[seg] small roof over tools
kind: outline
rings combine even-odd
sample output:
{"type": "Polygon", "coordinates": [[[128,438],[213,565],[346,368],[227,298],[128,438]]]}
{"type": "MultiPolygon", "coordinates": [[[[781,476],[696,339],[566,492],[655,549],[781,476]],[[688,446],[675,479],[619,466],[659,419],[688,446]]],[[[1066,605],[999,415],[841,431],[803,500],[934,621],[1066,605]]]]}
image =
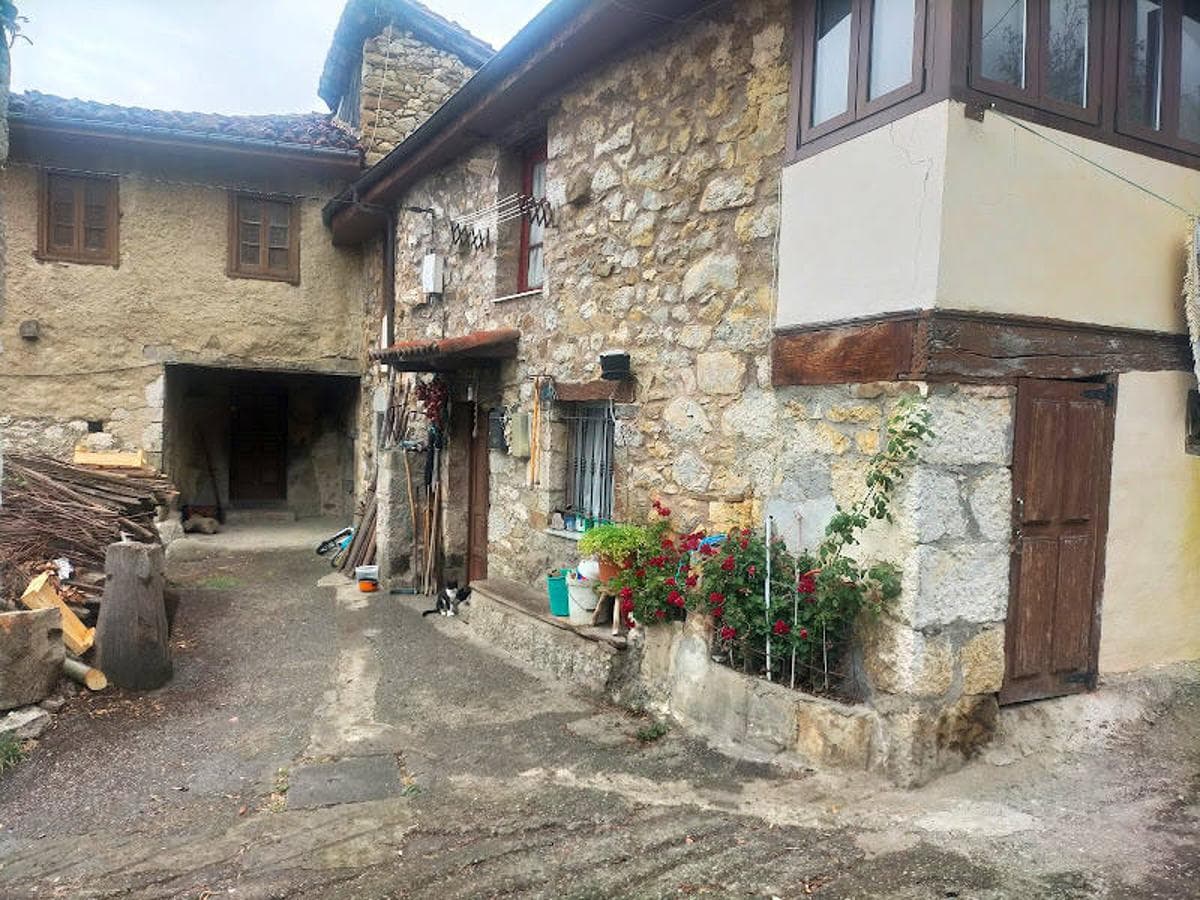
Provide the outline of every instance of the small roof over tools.
{"type": "Polygon", "coordinates": [[[497,362],[503,359],[515,358],[520,335],[516,328],[473,332],[462,336],[435,340],[429,339],[401,342],[384,349],[372,351],[371,357],[400,371],[421,372],[449,372],[497,362]]]}

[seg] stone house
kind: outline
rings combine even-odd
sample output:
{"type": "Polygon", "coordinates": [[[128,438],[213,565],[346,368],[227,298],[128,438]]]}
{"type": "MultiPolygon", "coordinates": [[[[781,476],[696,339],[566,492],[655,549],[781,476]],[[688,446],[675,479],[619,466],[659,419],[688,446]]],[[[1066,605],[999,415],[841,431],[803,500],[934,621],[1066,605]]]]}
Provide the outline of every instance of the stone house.
{"type": "Polygon", "coordinates": [[[357,440],[359,382],[366,368],[364,300],[367,296],[360,250],[330,245],[320,218],[322,207],[360,174],[364,158],[375,159],[406,134],[413,117],[425,117],[491,53],[491,48],[415,3],[348,3],[321,82],[321,91],[351,90],[369,110],[341,105],[337,115],[221,116],[120,107],[30,93],[14,97],[3,124],[12,128],[12,156],[0,177],[0,234],[7,233],[0,310],[0,438],[7,449],[70,457],[76,447],[140,451],[174,478],[185,504],[286,508],[297,515],[350,517],[370,449],[357,440]],[[372,39],[354,49],[354,36],[366,27],[372,39]]]}
{"type": "MultiPolygon", "coordinates": [[[[768,0],[718,4],[662,0],[633,5],[554,1],[435,112],[324,210],[335,245],[361,247],[378,323],[381,398],[400,372],[441,373],[450,384],[451,420],[440,463],[444,568],[468,578],[508,623],[548,571],[579,558],[562,513],[643,521],[654,497],[667,499],[680,526],[775,523],[791,544],[812,545],[837,504],[854,501],[897,395],[925,394],[936,434],[902,490],[896,522],[869,530],[861,552],[900,562],[905,580],[897,608],[862,635],[859,708],[806,700],[782,706],[711,671],[708,636],[700,622],[639,648],[590,656],[575,669],[612,686],[611,671],[637,670],[654,704],[715,734],[921,781],[971,755],[992,733],[1000,704],[1086,690],[1111,673],[1200,656],[1200,466],[1187,396],[1196,387],[1181,303],[1188,216],[1200,201],[1192,66],[1179,66],[1179,40],[1145,46],[1147,28],[1179,36],[1182,14],[1133,20],[1117,2],[1075,3],[1066,15],[1044,0],[996,4],[922,0],[873,14],[871,4],[768,0]],[[1122,46],[1136,48],[1142,73],[1181,72],[1182,84],[1151,90],[1119,66],[1122,46]],[[627,352],[633,381],[601,380],[601,354],[627,352]]],[[[384,574],[402,579],[414,553],[400,451],[380,449],[384,574]]],[[[471,611],[480,628],[499,614],[471,611]]]]}
{"type": "Polygon", "coordinates": [[[184,503],[229,506],[285,505],[298,515],[349,514],[354,490],[354,418],[363,363],[360,332],[363,290],[359,253],[329,246],[320,221],[321,206],[361,170],[358,140],[324,116],[233,117],[156,111],[69,100],[32,92],[13,96],[8,113],[12,152],[0,178],[4,207],[6,289],[0,309],[0,435],[7,449],[70,457],[76,446],[141,452],[176,478],[184,503]]]}

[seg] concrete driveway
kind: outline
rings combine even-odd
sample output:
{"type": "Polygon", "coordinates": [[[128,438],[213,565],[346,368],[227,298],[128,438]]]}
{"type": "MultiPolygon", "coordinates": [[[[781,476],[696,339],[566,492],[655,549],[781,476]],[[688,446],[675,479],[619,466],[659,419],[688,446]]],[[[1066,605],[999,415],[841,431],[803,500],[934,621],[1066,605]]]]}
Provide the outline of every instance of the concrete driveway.
{"type": "Polygon", "coordinates": [[[1006,717],[1007,738],[988,757],[919,791],[898,791],[866,778],[787,772],[722,756],[675,730],[648,744],[635,735],[649,723],[524,669],[501,651],[479,644],[462,622],[418,615],[424,602],[316,584],[331,571],[309,548],[323,528],[300,524],[212,539],[191,538],[172,558],[172,576],[183,592],[174,644],[176,676],[162,691],[137,696],[117,693],[75,697],[26,762],[0,780],[0,897],[376,898],[381,897],[805,897],[974,898],[1195,897],[1200,876],[1200,674],[1185,667],[1117,686],[1092,697],[1028,707],[1006,717]]]}

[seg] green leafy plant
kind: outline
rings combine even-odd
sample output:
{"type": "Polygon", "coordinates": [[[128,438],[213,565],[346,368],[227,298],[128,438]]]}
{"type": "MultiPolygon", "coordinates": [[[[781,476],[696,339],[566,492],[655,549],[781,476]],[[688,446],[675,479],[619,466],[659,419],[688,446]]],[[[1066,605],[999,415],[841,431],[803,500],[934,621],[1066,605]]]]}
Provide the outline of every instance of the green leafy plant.
{"type": "Polygon", "coordinates": [[[669,731],[669,727],[666,722],[660,720],[638,729],[635,734],[638,741],[644,744],[652,743],[664,737],[669,731]]]}
{"type": "Polygon", "coordinates": [[[585,556],[597,556],[619,566],[638,553],[644,546],[647,540],[646,528],[638,525],[605,523],[594,527],[583,534],[578,543],[579,552],[585,556]]]}
{"type": "Polygon", "coordinates": [[[0,774],[14,768],[26,758],[26,752],[21,742],[11,735],[0,736],[0,774]]]}
{"type": "Polygon", "coordinates": [[[763,533],[746,530],[729,535],[718,551],[708,551],[703,567],[703,588],[694,595],[697,609],[713,617],[716,646],[730,665],[774,679],[788,679],[792,685],[821,692],[835,688],[845,662],[855,621],[863,614],[875,616],[900,593],[900,570],[890,562],[862,565],[846,552],[872,520],[892,521],[892,498],[910,463],[917,458],[920,444],[932,437],[929,412],[923,402],[907,396],[900,399],[888,421],[886,446],[869,461],[864,495],[849,508],[837,508],[818,547],[793,557],[780,541],[771,541],[770,594],[766,592],[768,548],[763,533]]]}

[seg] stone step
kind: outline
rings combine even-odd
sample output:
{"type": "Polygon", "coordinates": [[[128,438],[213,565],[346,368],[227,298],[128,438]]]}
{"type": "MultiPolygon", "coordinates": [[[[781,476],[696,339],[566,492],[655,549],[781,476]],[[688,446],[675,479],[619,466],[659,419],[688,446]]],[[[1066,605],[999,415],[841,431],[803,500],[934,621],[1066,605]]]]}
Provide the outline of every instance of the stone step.
{"type": "Polygon", "coordinates": [[[606,696],[618,695],[630,675],[630,654],[626,652],[625,637],[615,637],[598,628],[578,629],[525,608],[521,601],[530,599],[524,595],[514,599],[505,589],[507,583],[490,580],[473,583],[470,603],[463,606],[460,611],[471,630],[500,649],[537,669],[571,681],[588,690],[606,696]]]}
{"type": "Polygon", "coordinates": [[[251,508],[231,509],[225,511],[225,525],[230,526],[296,522],[297,516],[293,510],[281,507],[265,507],[259,508],[249,507],[251,508]]]}

